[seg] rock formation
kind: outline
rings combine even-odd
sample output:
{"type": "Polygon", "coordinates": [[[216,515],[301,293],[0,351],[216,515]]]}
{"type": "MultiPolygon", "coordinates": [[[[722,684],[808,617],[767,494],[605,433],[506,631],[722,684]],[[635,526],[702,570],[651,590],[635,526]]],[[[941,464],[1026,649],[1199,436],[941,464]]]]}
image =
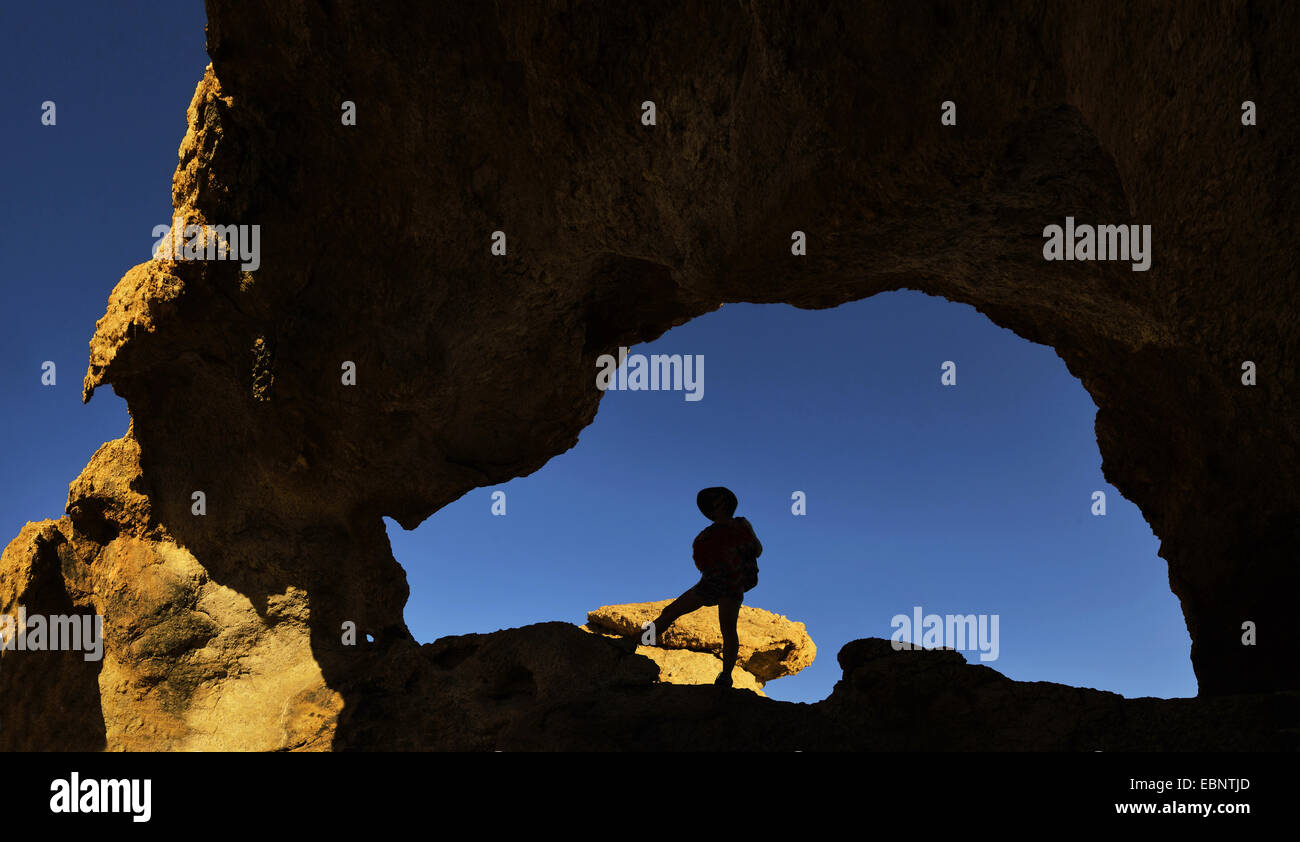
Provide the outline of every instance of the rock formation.
{"type": "MultiPolygon", "coordinates": [[[[172,193],[180,224],[260,224],[262,258],[253,274],[231,262],[158,259],[126,271],[94,332],[84,394],[111,383],[133,418],[124,437],[103,446],[71,486],[65,518],[27,525],[0,558],[0,608],[102,613],[106,637],[103,663],[5,656],[0,691],[9,703],[0,748],[341,748],[455,745],[588,743],[591,733],[553,711],[530,732],[466,724],[474,739],[443,742],[410,688],[437,688],[445,673],[410,637],[401,615],[409,589],[384,535],[385,514],[409,529],[468,490],[530,473],[575,444],[599,404],[592,376],[597,355],[650,339],[727,301],[778,302],[819,309],[905,286],[969,304],[1024,338],[1051,345],[1098,404],[1096,428],[1106,478],[1140,507],[1157,535],[1186,618],[1202,697],[1300,688],[1300,629],[1291,621],[1300,584],[1300,448],[1298,208],[1295,5],[1176,3],[1157,13],[1090,1],[1047,9],[1025,0],[988,7],[961,3],[497,4],[386,6],[293,0],[207,0],[210,65],[191,102],[172,193]],[[1149,272],[1118,263],[1044,263],[1041,230],[1069,214],[1088,222],[1152,224],[1155,248],[1149,272]],[[807,232],[807,256],[791,257],[791,231],[807,232]],[[958,103],[958,125],[940,125],[941,102],[958,103]],[[1241,125],[1242,101],[1258,104],[1259,125],[1241,125]],[[356,103],[356,126],[340,124],[342,101],[356,103]],[[640,122],[642,101],[657,103],[657,125],[640,122]],[[505,257],[489,251],[495,230],[509,237],[505,257]],[[1257,646],[1241,645],[1245,622],[1258,628],[1257,646]],[[1244,361],[1257,367],[1257,385],[1242,385],[1244,361]],[[348,622],[361,633],[356,646],[340,641],[348,622]],[[340,385],[345,364],[355,364],[356,386],[340,385]]],[[[740,694],[768,731],[717,722],[700,688],[608,684],[564,709],[607,725],[672,715],[636,739],[692,734],[714,746],[776,733],[784,746],[801,740],[800,708],[740,694]]],[[[1091,741],[1049,730],[1013,744],[1088,747],[1091,741]]],[[[563,638],[595,658],[602,641],[576,630],[563,638]]],[[[510,671],[459,688],[531,684],[510,671]]],[[[1073,703],[1063,690],[1041,709],[1073,703]]]]}
{"type": "MultiPolygon", "coordinates": [[[[742,605],[737,624],[740,643],[734,680],[736,687],[754,690],[759,693],[766,682],[798,672],[811,664],[816,655],[816,648],[803,623],[748,605],[742,605]]],[[[656,662],[661,671],[660,680],[679,684],[711,684],[721,671],[722,638],[716,608],[703,608],[680,617],[662,636],[657,646],[638,646],[635,652],[656,662]]],[[[588,613],[589,630],[608,636],[641,635],[644,623],[653,621],[672,600],[605,606],[588,613]]]]}
{"type": "Polygon", "coordinates": [[[1300,692],[1190,699],[1122,698],[1119,694],[1052,683],[1013,681],[987,666],[968,664],[960,653],[950,650],[894,651],[888,640],[868,639],[850,642],[837,655],[845,675],[828,699],[816,705],[834,724],[849,748],[868,750],[987,751],[1300,751],[1300,692]]]}
{"type": "MultiPolygon", "coordinates": [[[[645,646],[638,646],[635,653],[653,661],[659,669],[659,682],[687,685],[713,685],[721,671],[722,661],[719,656],[687,649],[676,649],[645,646]]],[[[748,690],[766,698],[763,688],[765,684],[743,668],[737,666],[732,672],[733,686],[738,689],[748,690]]]]}

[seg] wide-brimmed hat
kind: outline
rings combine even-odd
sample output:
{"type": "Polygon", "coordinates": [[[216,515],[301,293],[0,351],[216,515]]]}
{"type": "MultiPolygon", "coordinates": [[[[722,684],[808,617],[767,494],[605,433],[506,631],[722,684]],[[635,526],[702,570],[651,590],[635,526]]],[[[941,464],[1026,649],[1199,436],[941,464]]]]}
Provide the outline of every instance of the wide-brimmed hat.
{"type": "Polygon", "coordinates": [[[738,505],[738,500],[735,494],[728,488],[719,486],[702,489],[697,495],[697,508],[707,517],[712,517],[713,502],[719,500],[725,501],[729,509],[729,515],[734,513],[738,505]]]}

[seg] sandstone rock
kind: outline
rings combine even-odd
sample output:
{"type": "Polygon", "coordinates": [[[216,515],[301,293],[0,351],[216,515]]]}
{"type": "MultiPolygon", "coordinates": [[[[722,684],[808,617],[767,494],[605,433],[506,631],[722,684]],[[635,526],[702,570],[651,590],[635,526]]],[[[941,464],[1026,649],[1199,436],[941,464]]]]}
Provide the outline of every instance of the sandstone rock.
{"type": "MultiPolygon", "coordinates": [[[[101,663],[85,660],[81,651],[26,652],[0,648],[0,751],[55,749],[74,751],[93,751],[105,749],[105,722],[98,679],[101,663]]],[[[88,555],[77,549],[71,524],[65,519],[27,524],[0,555],[0,613],[16,619],[20,605],[31,615],[83,615],[96,613],[98,604],[88,555]]]]}
{"type": "Polygon", "coordinates": [[[834,723],[847,748],[876,750],[1065,751],[1271,751],[1300,749],[1300,692],[1192,699],[1127,699],[1114,693],[1047,682],[1015,682],[988,666],[968,664],[960,653],[949,649],[895,651],[887,639],[852,640],[837,655],[845,674],[828,699],[815,705],[834,723]]]}
{"type": "MultiPolygon", "coordinates": [[[[707,653],[683,649],[669,649],[646,646],[638,646],[635,653],[655,662],[659,668],[659,680],[665,683],[699,685],[713,685],[722,669],[721,657],[707,653]]],[[[732,673],[733,688],[750,690],[763,697],[763,682],[742,667],[736,667],[732,673]]]]}
{"type": "MultiPolygon", "coordinates": [[[[712,685],[722,670],[722,657],[706,652],[641,645],[636,647],[635,654],[643,656],[654,662],[659,667],[659,681],[677,684],[712,685]]],[[[762,690],[764,683],[740,666],[736,666],[732,671],[733,687],[751,690],[761,696],[765,696],[762,690]]],[[[612,639],[618,635],[594,632],[584,624],[580,629],[612,639]]]]}
{"type": "Polygon", "coordinates": [[[1060,751],[1267,751],[1300,749],[1300,692],[1195,699],[1125,699],[1113,693],[1044,682],[1014,682],[991,668],[967,664],[961,654],[950,650],[894,651],[888,640],[870,639],[849,642],[838,653],[844,676],[828,699],[813,705],[773,701],[744,691],[663,682],[654,663],[566,623],[543,623],[517,629],[445,638],[420,647],[400,642],[382,654],[382,682],[363,697],[363,709],[351,711],[360,727],[341,726],[335,748],[559,750],[936,751],[951,748],[981,751],[1055,750],[1060,751]]]}
{"type": "Polygon", "coordinates": [[[334,745],[335,749],[486,750],[511,747],[500,743],[501,732],[513,723],[576,695],[614,691],[624,688],[648,688],[658,680],[658,669],[650,660],[622,651],[595,636],[566,623],[550,622],[494,632],[446,637],[420,647],[402,639],[371,655],[377,662],[373,673],[377,679],[356,710],[346,711],[334,745]]]}
{"type": "Polygon", "coordinates": [[[0,692],[6,700],[7,728],[0,729],[0,749],[36,750],[48,747],[119,750],[264,750],[329,747],[342,698],[323,682],[320,666],[302,652],[311,650],[304,592],[292,588],[260,607],[235,590],[211,580],[189,552],[165,539],[144,540],[122,533],[102,547],[87,541],[78,546],[69,520],[30,524],[0,557],[0,613],[15,615],[20,605],[29,615],[99,614],[102,618],[103,660],[86,660],[84,651],[1,651],[0,692]],[[58,723],[64,720],[55,743],[47,731],[12,727],[16,721],[58,723]]]}
{"type": "MultiPolygon", "coordinates": [[[[817,650],[803,623],[752,606],[742,605],[737,624],[740,644],[737,664],[763,683],[780,677],[794,674],[812,663],[817,650]]],[[[661,647],[711,653],[721,658],[722,642],[716,607],[703,608],[679,618],[661,637],[661,647]]],[[[588,613],[588,623],[594,630],[615,635],[641,634],[643,622],[653,621],[671,600],[605,606],[588,613]]]]}

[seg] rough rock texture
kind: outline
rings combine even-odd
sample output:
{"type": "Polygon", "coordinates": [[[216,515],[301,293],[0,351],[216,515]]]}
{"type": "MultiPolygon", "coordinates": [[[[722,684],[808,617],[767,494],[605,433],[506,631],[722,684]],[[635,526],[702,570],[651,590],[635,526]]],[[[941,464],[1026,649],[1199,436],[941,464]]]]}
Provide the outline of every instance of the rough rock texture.
{"type": "MultiPolygon", "coordinates": [[[[635,647],[635,653],[654,662],[659,671],[658,680],[665,683],[692,685],[712,685],[720,674],[722,666],[721,658],[708,652],[643,645],[635,647]]],[[[765,683],[737,665],[732,672],[734,688],[750,690],[761,696],[767,697],[762,689],[765,683]]],[[[583,624],[579,629],[615,640],[619,635],[596,631],[583,624]]]]}
{"type": "MultiPolygon", "coordinates": [[[[261,268],[249,275],[230,262],[153,261],[126,272],[93,336],[84,396],[109,383],[128,403],[133,421],[125,437],[102,447],[70,489],[66,518],[27,526],[0,559],[5,601],[104,613],[107,656],[92,668],[70,660],[0,669],[0,694],[11,707],[0,737],[3,747],[372,747],[426,745],[427,704],[404,688],[433,686],[436,675],[401,620],[408,587],[384,535],[384,514],[409,528],[470,489],[529,473],[573,445],[598,408],[594,359],[736,300],[827,307],[905,286],[969,304],[1025,338],[1052,345],[1095,400],[1104,475],[1146,514],[1184,611],[1203,697],[1300,687],[1300,634],[1292,607],[1300,586],[1300,439],[1297,109],[1299,6],[1241,1],[1126,8],[1109,3],[746,3],[378,5],[308,0],[208,0],[210,68],[194,94],[172,192],[185,223],[261,224],[261,268]],[[1121,263],[1043,263],[1041,230],[1068,214],[1083,222],[1152,224],[1155,253],[1148,273],[1121,263]],[[958,126],[939,125],[941,101],[958,102],[958,126]],[[808,232],[808,256],[790,256],[793,229],[808,232]],[[1243,99],[1258,104],[1259,126],[1240,125],[1243,99]],[[340,642],[345,621],[369,637],[354,647],[340,642]],[[508,256],[490,255],[493,230],[508,233],[508,256]],[[640,103],[655,100],[659,125],[642,126],[640,103]],[[340,125],[342,100],[357,103],[357,126],[340,125]],[[1242,622],[1258,624],[1258,646],[1241,646],[1242,622]],[[1241,385],[1242,361],[1258,366],[1258,386],[1241,385]],[[39,707],[60,697],[61,730],[39,707]],[[357,385],[340,385],[343,362],[356,362],[357,385]],[[207,515],[190,513],[194,491],[206,494],[207,515]]],[[[695,687],[608,688],[510,737],[514,746],[621,739],[589,728],[635,719],[639,741],[799,739],[798,709],[748,695],[739,705],[772,726],[719,720],[695,687]]]]}
{"type": "Polygon", "coordinates": [[[649,750],[664,748],[679,750],[930,751],[957,750],[994,751],[1296,751],[1300,743],[1300,692],[1190,699],[1127,699],[1111,693],[1044,682],[1015,682],[985,666],[970,665],[954,650],[894,651],[887,640],[871,639],[850,642],[838,655],[845,676],[828,699],[813,705],[779,702],[715,688],[627,684],[577,692],[526,712],[499,732],[499,747],[516,749],[649,750]]]}
{"type": "Polygon", "coordinates": [[[420,677],[397,693],[367,693],[357,717],[367,723],[352,747],[477,750],[839,750],[1271,751],[1300,749],[1300,692],[1191,699],[1125,699],[1112,693],[1043,682],[1015,682],[986,667],[969,665],[953,650],[894,652],[888,640],[852,641],[838,655],[845,676],[828,699],[813,705],[773,701],[744,691],[661,682],[652,663],[564,623],[547,623],[492,633],[445,638],[418,649],[402,649],[403,665],[420,677]],[[403,723],[412,695],[428,708],[417,729],[403,723]]]}
{"type": "MultiPolygon", "coordinates": [[[[684,649],[665,649],[648,646],[638,646],[635,652],[655,662],[659,669],[659,681],[668,683],[692,685],[712,685],[719,676],[722,666],[721,658],[712,654],[684,649]]],[[[765,683],[744,669],[737,667],[732,672],[733,687],[752,691],[761,696],[766,696],[762,689],[765,683]]]]}
{"type": "MultiPolygon", "coordinates": [[[[0,650],[0,749],[53,747],[76,751],[90,751],[105,748],[105,712],[98,682],[101,662],[85,660],[81,651],[23,652],[0,650]]],[[[76,537],[65,520],[28,523],[4,551],[0,572],[0,613],[16,619],[20,604],[30,614],[81,616],[96,613],[89,563],[93,558],[75,546],[76,537]]],[[[1,634],[8,635],[16,632],[5,623],[1,634]]]]}
{"type": "MultiPolygon", "coordinates": [[[[737,624],[740,642],[737,665],[753,675],[762,683],[798,672],[811,664],[816,657],[816,648],[803,623],[752,606],[742,605],[737,624]]],[[[668,649],[681,649],[713,654],[721,658],[722,640],[716,608],[701,608],[678,619],[661,637],[660,645],[668,649]]],[[[605,606],[588,613],[588,623],[595,631],[617,635],[640,634],[643,623],[653,621],[672,600],[605,606]]]]}
{"type": "Polygon", "coordinates": [[[610,644],[567,623],[551,622],[491,633],[446,637],[420,647],[397,645],[386,653],[390,670],[400,670],[410,677],[401,687],[378,686],[363,696],[348,731],[349,743],[335,748],[376,749],[492,750],[512,748],[502,733],[535,711],[543,711],[578,694],[615,692],[621,688],[650,688],[658,679],[658,668],[647,659],[621,651],[610,644]],[[424,708],[416,721],[410,716],[413,703],[424,708]]]}
{"type": "Polygon", "coordinates": [[[1016,682],[986,666],[968,664],[960,653],[950,650],[894,651],[889,640],[863,639],[844,645],[837,658],[845,674],[828,699],[816,705],[848,742],[845,747],[869,750],[997,751],[1014,750],[1097,751],[1300,751],[1300,692],[1189,699],[1124,698],[1113,693],[1046,682],[1016,682]]]}

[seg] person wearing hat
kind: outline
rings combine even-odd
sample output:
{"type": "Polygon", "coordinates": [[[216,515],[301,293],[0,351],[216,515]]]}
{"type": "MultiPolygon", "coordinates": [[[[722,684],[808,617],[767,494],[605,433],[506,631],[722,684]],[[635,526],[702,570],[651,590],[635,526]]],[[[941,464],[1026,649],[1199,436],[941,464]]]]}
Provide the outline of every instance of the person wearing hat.
{"type": "Polygon", "coordinates": [[[714,684],[730,687],[739,646],[737,621],[744,594],[756,585],[758,570],[756,559],[762,554],[762,546],[747,518],[733,516],[739,504],[736,495],[725,487],[711,487],[699,491],[696,505],[713,523],[698,534],[693,543],[693,559],[702,579],[663,609],[650,628],[656,644],[670,625],[680,617],[706,606],[718,606],[720,628],[723,640],[723,669],[714,684]]]}

